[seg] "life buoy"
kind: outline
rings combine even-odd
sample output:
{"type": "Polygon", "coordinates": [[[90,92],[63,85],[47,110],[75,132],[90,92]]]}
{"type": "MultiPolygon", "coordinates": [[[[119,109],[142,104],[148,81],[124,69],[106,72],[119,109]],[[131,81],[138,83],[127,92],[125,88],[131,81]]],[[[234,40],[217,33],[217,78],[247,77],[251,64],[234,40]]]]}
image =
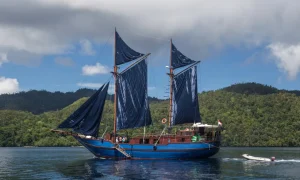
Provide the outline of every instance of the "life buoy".
{"type": "Polygon", "coordinates": [[[167,121],[167,119],[165,118],[164,119],[163,117],[162,122],[164,125],[167,121]]]}

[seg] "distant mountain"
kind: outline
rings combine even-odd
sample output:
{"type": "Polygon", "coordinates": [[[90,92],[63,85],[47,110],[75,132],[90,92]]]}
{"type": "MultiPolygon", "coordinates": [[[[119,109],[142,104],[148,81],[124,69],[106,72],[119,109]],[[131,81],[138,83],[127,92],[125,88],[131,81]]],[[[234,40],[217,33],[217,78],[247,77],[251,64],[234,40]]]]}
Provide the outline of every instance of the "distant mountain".
{"type": "MultiPolygon", "coordinates": [[[[23,92],[12,94],[6,94],[0,95],[0,110],[15,110],[28,111],[34,114],[39,114],[44,112],[51,111],[59,110],[71,104],[79,99],[83,97],[89,97],[97,91],[95,90],[85,88],[77,90],[76,92],[67,92],[65,93],[57,91],[58,92],[50,92],[43,90],[39,91],[35,90],[31,90],[27,92],[23,92]]],[[[114,101],[113,95],[108,95],[107,100],[114,101]]],[[[155,98],[149,97],[149,101],[160,101],[159,99],[155,98]]]]}
{"type": "Polygon", "coordinates": [[[282,92],[295,94],[298,96],[300,96],[300,91],[298,90],[280,90],[274,87],[267,85],[260,84],[258,83],[253,82],[249,83],[239,83],[220,89],[229,92],[231,92],[243,94],[263,95],[278,93],[282,92]]]}
{"type": "MultiPolygon", "coordinates": [[[[84,88],[78,90],[75,92],[65,92],[67,93],[59,92],[49,92],[44,90],[40,91],[35,90],[31,90],[27,92],[22,92],[14,94],[6,94],[0,95],[0,110],[15,110],[26,111],[30,112],[34,114],[40,114],[44,112],[50,111],[54,111],[59,110],[71,104],[79,99],[83,97],[89,97],[97,91],[95,90],[84,88]]],[[[265,95],[279,93],[291,93],[300,96],[300,91],[296,90],[291,91],[287,90],[278,90],[277,88],[270,86],[252,82],[253,83],[240,83],[236,84],[220,89],[220,91],[232,92],[235,93],[253,95],[265,95]]],[[[159,102],[163,100],[153,97],[149,97],[149,102],[159,102]]],[[[114,101],[113,95],[108,95],[107,100],[114,101]]]]}
{"type": "MultiPolygon", "coordinates": [[[[300,101],[300,97],[292,93],[276,93],[264,95],[252,94],[247,95],[221,90],[205,92],[199,94],[200,111],[202,123],[207,124],[217,124],[218,118],[222,121],[224,129],[222,137],[222,146],[265,146],[300,147],[300,123],[299,119],[300,101]]],[[[56,128],[72,113],[85,102],[88,98],[82,98],[60,110],[35,115],[29,112],[8,110],[0,110],[0,146],[74,146],[79,144],[72,136],[61,136],[49,130],[56,128]]],[[[153,124],[145,128],[146,134],[154,134],[161,133],[165,126],[161,121],[162,118],[168,117],[168,100],[150,103],[150,109],[153,124]]],[[[100,136],[105,132],[112,132],[114,127],[113,120],[113,104],[109,99],[105,105],[99,131],[100,136]]],[[[130,129],[120,130],[119,133],[126,133],[130,137],[143,134],[144,127],[130,129]]],[[[188,124],[173,126],[172,133],[185,128],[188,124]]]]}

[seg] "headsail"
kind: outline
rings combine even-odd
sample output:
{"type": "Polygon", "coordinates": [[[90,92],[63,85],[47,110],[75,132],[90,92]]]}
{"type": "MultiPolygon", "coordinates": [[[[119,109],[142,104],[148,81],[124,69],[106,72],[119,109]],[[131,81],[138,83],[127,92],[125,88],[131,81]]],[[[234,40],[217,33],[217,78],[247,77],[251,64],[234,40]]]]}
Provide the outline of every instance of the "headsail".
{"type": "Polygon", "coordinates": [[[90,135],[94,137],[98,137],[98,132],[100,124],[107,93],[109,85],[109,82],[100,87],[98,91],[94,94],[82,105],[72,114],[63,122],[57,127],[60,128],[73,128],[73,130],[79,133],[81,133],[85,135],[90,135]]]}
{"type": "Polygon", "coordinates": [[[188,65],[195,63],[197,61],[192,60],[184,55],[179,51],[177,49],[172,42],[171,46],[172,50],[171,48],[171,65],[173,69],[175,69],[188,65]]]}
{"type": "Polygon", "coordinates": [[[173,125],[187,123],[192,123],[201,122],[201,117],[200,117],[197,86],[197,67],[195,66],[191,66],[193,67],[190,67],[186,70],[174,76],[172,88],[173,88],[172,108],[172,112],[171,123],[173,125]]]}
{"type": "Polygon", "coordinates": [[[146,60],[144,59],[139,62],[124,72],[119,74],[117,80],[117,90],[118,88],[117,95],[118,101],[117,114],[117,130],[123,129],[134,128],[150,125],[152,122],[149,106],[148,100],[147,85],[147,67],[146,60]]]}
{"type": "Polygon", "coordinates": [[[128,46],[122,39],[117,32],[118,31],[115,31],[116,43],[115,55],[116,59],[115,61],[115,65],[120,65],[131,61],[143,56],[144,54],[137,52],[128,46]]]}

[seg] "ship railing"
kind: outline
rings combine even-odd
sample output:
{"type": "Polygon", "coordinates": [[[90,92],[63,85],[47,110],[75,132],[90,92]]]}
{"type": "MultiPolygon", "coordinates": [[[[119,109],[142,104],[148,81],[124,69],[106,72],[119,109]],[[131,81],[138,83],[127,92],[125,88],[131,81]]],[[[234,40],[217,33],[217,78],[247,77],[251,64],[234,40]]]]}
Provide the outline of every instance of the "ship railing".
{"type": "MultiPolygon", "coordinates": [[[[145,137],[155,137],[160,136],[160,133],[148,133],[150,134],[146,134],[145,137]]],[[[171,134],[163,134],[164,138],[166,136],[171,136],[169,137],[174,136],[179,136],[174,133],[171,134]]],[[[141,133],[136,133],[133,135],[134,137],[138,136],[142,136],[145,134],[141,133]]]]}

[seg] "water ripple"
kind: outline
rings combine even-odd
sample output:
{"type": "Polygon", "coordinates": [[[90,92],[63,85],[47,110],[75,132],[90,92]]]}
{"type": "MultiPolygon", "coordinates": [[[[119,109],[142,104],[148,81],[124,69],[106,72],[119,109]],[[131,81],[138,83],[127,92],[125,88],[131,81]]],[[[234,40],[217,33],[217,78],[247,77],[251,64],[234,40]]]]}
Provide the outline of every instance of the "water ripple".
{"type": "MultiPolygon", "coordinates": [[[[281,158],[273,162],[264,162],[250,161],[240,157],[242,149],[229,149],[226,151],[222,151],[217,156],[207,159],[183,161],[184,160],[121,160],[119,161],[94,158],[93,155],[83,148],[0,148],[0,179],[96,179],[155,179],[159,180],[180,179],[298,179],[300,166],[299,153],[291,150],[285,150],[286,154],[282,155],[279,148],[278,152],[271,148],[272,153],[281,158]]],[[[251,153],[258,153],[257,149],[251,152],[251,149],[247,151],[251,153]]],[[[267,149],[265,147],[261,153],[266,153],[267,149]]]]}

